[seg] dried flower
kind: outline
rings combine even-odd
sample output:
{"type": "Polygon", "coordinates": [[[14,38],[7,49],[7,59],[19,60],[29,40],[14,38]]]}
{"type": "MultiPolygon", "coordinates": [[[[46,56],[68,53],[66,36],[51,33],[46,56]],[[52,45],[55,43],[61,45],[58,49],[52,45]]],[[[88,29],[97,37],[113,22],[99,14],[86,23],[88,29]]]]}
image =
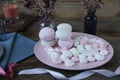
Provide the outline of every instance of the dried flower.
{"type": "Polygon", "coordinates": [[[87,9],[92,11],[96,11],[96,9],[100,9],[100,7],[104,4],[102,0],[80,0],[81,5],[85,7],[87,9]]]}
{"type": "Polygon", "coordinates": [[[25,7],[29,9],[36,10],[38,13],[38,15],[43,17],[44,16],[49,15],[53,15],[55,12],[54,7],[55,9],[55,4],[57,0],[30,0],[25,0],[25,7]],[[42,1],[44,2],[44,5],[43,6],[40,4],[41,2],[42,1]]]}

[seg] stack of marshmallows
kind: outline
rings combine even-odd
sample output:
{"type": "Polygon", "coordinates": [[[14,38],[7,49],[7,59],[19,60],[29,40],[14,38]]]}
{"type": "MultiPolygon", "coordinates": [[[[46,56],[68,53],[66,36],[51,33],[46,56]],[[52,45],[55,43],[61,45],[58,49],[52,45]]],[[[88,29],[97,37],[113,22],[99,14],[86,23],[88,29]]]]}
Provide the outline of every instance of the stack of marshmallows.
{"type": "Polygon", "coordinates": [[[60,24],[57,26],[56,37],[58,39],[58,43],[59,47],[68,49],[72,47],[73,45],[73,40],[71,39],[72,33],[72,26],[71,25],[66,23],[61,23],[63,24],[60,24]]]}
{"type": "Polygon", "coordinates": [[[55,36],[55,32],[52,28],[46,27],[42,29],[39,33],[39,37],[41,40],[41,44],[44,46],[54,46],[56,42],[55,36]]]}

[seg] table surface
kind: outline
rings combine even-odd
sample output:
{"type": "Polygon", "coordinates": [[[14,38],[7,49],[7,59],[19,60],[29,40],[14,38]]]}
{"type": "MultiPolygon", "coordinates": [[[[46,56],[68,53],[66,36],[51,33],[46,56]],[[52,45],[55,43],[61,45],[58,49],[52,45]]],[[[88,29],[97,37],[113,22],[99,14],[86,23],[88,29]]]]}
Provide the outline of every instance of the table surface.
{"type": "MultiPolygon", "coordinates": [[[[120,22],[120,16],[116,16],[118,17],[110,17],[98,18],[98,21],[97,32],[96,36],[98,36],[108,41],[113,47],[115,52],[114,51],[114,55],[112,59],[106,64],[100,67],[96,68],[97,69],[104,69],[102,68],[107,69],[113,71],[117,70],[116,69],[120,64],[120,27],[119,29],[120,25],[119,26],[120,22]]],[[[26,69],[37,68],[46,68],[52,70],[57,71],[63,74],[68,77],[73,76],[79,73],[84,72],[82,71],[71,71],[56,69],[48,66],[39,61],[35,56],[36,55],[34,55],[18,63],[21,65],[19,67],[15,67],[15,77],[12,79],[6,79],[2,77],[0,77],[0,80],[57,80],[49,74],[33,75],[22,75],[18,76],[17,73],[22,70],[26,69]]],[[[64,18],[58,17],[56,18],[55,16],[54,20],[57,26],[59,23],[66,22],[72,25],[73,27],[73,32],[83,32],[83,18],[64,18]]],[[[37,22],[33,22],[31,25],[30,24],[24,32],[22,32],[20,33],[27,37],[31,38],[31,39],[36,41],[36,43],[39,39],[38,34],[39,30],[38,25],[39,21],[35,21],[37,22]]],[[[84,79],[85,80],[120,80],[120,76],[112,78],[107,78],[102,76],[98,74],[96,74],[88,78],[84,79]]]]}

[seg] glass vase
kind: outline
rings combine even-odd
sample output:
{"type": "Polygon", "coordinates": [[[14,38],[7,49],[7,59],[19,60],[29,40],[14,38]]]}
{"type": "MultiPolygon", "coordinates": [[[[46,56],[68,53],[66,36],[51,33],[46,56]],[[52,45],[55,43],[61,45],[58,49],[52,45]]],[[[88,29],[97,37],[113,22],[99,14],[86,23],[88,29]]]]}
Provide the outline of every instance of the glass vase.
{"type": "Polygon", "coordinates": [[[45,27],[49,27],[54,29],[55,30],[56,30],[55,23],[56,22],[54,22],[52,17],[48,15],[47,15],[41,19],[39,23],[39,28],[40,30],[45,27]]]}
{"type": "Polygon", "coordinates": [[[88,12],[84,20],[84,33],[86,33],[94,35],[96,34],[97,24],[97,16],[95,15],[95,11],[88,10],[87,12],[88,12]]]}

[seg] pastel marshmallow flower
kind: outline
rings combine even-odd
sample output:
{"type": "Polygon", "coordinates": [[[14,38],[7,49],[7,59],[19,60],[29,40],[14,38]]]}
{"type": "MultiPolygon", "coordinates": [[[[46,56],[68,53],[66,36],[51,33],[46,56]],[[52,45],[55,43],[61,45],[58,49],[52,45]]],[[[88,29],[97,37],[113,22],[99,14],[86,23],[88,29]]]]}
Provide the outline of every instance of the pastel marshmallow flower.
{"type": "Polygon", "coordinates": [[[92,51],[93,49],[91,45],[87,44],[86,46],[85,44],[85,49],[88,51],[92,51]]]}
{"type": "Polygon", "coordinates": [[[74,41],[80,41],[80,37],[76,37],[75,36],[74,41]]]}
{"type": "Polygon", "coordinates": [[[76,47],[81,43],[79,41],[74,41],[74,47],[76,47]]]}
{"type": "Polygon", "coordinates": [[[88,55],[85,53],[83,53],[79,55],[79,58],[87,58],[88,55]]]}
{"type": "Polygon", "coordinates": [[[70,60],[69,57],[67,57],[63,55],[62,56],[61,54],[60,59],[64,61],[70,60]]]}
{"type": "Polygon", "coordinates": [[[70,31],[64,30],[57,30],[56,33],[56,38],[60,39],[61,40],[67,40],[71,39],[71,37],[72,33],[70,31]]]}
{"type": "Polygon", "coordinates": [[[80,58],[80,63],[88,63],[88,62],[87,58],[80,58]]]}
{"type": "Polygon", "coordinates": [[[67,67],[71,67],[75,65],[75,63],[71,60],[67,60],[66,62],[65,60],[65,64],[67,67]]]}
{"type": "Polygon", "coordinates": [[[49,55],[53,52],[55,52],[55,50],[51,47],[48,48],[47,46],[47,50],[46,48],[47,52],[48,56],[49,55]]]}
{"type": "Polygon", "coordinates": [[[44,27],[46,28],[43,28],[40,30],[39,35],[40,40],[45,41],[50,41],[55,39],[55,32],[52,28],[48,27],[44,27]]]}
{"type": "Polygon", "coordinates": [[[71,48],[73,49],[70,49],[70,51],[73,55],[74,56],[79,56],[80,55],[79,51],[75,48],[71,48]]]}
{"type": "Polygon", "coordinates": [[[75,56],[70,59],[74,62],[79,62],[79,57],[78,57],[75,56]]]}
{"type": "Polygon", "coordinates": [[[95,61],[95,57],[93,56],[88,56],[87,59],[90,63],[91,62],[95,61]]]}
{"type": "Polygon", "coordinates": [[[101,61],[103,61],[105,58],[105,56],[99,54],[95,54],[97,55],[94,55],[96,60],[101,61]]]}
{"type": "Polygon", "coordinates": [[[90,41],[92,43],[94,43],[98,40],[95,38],[91,38],[90,41]]]}
{"type": "Polygon", "coordinates": [[[93,43],[92,45],[93,49],[97,49],[101,46],[97,43],[93,43]]]}
{"type": "Polygon", "coordinates": [[[85,51],[85,49],[83,45],[84,44],[81,44],[77,46],[78,51],[81,53],[85,51]]]}
{"type": "Polygon", "coordinates": [[[106,50],[101,50],[100,53],[101,55],[105,56],[109,54],[110,53],[106,50]]]}
{"type": "Polygon", "coordinates": [[[51,59],[55,58],[55,59],[61,56],[60,55],[58,52],[54,51],[53,53],[52,51],[50,55],[51,59]]]}
{"type": "Polygon", "coordinates": [[[72,53],[66,50],[65,51],[64,50],[62,55],[66,56],[67,57],[72,57],[72,53]]]}
{"type": "Polygon", "coordinates": [[[59,58],[55,59],[52,59],[53,63],[58,64],[62,64],[64,62],[59,58]]]}
{"type": "Polygon", "coordinates": [[[72,26],[70,24],[66,23],[62,23],[57,26],[57,30],[67,30],[71,32],[72,30],[72,26]]]}

